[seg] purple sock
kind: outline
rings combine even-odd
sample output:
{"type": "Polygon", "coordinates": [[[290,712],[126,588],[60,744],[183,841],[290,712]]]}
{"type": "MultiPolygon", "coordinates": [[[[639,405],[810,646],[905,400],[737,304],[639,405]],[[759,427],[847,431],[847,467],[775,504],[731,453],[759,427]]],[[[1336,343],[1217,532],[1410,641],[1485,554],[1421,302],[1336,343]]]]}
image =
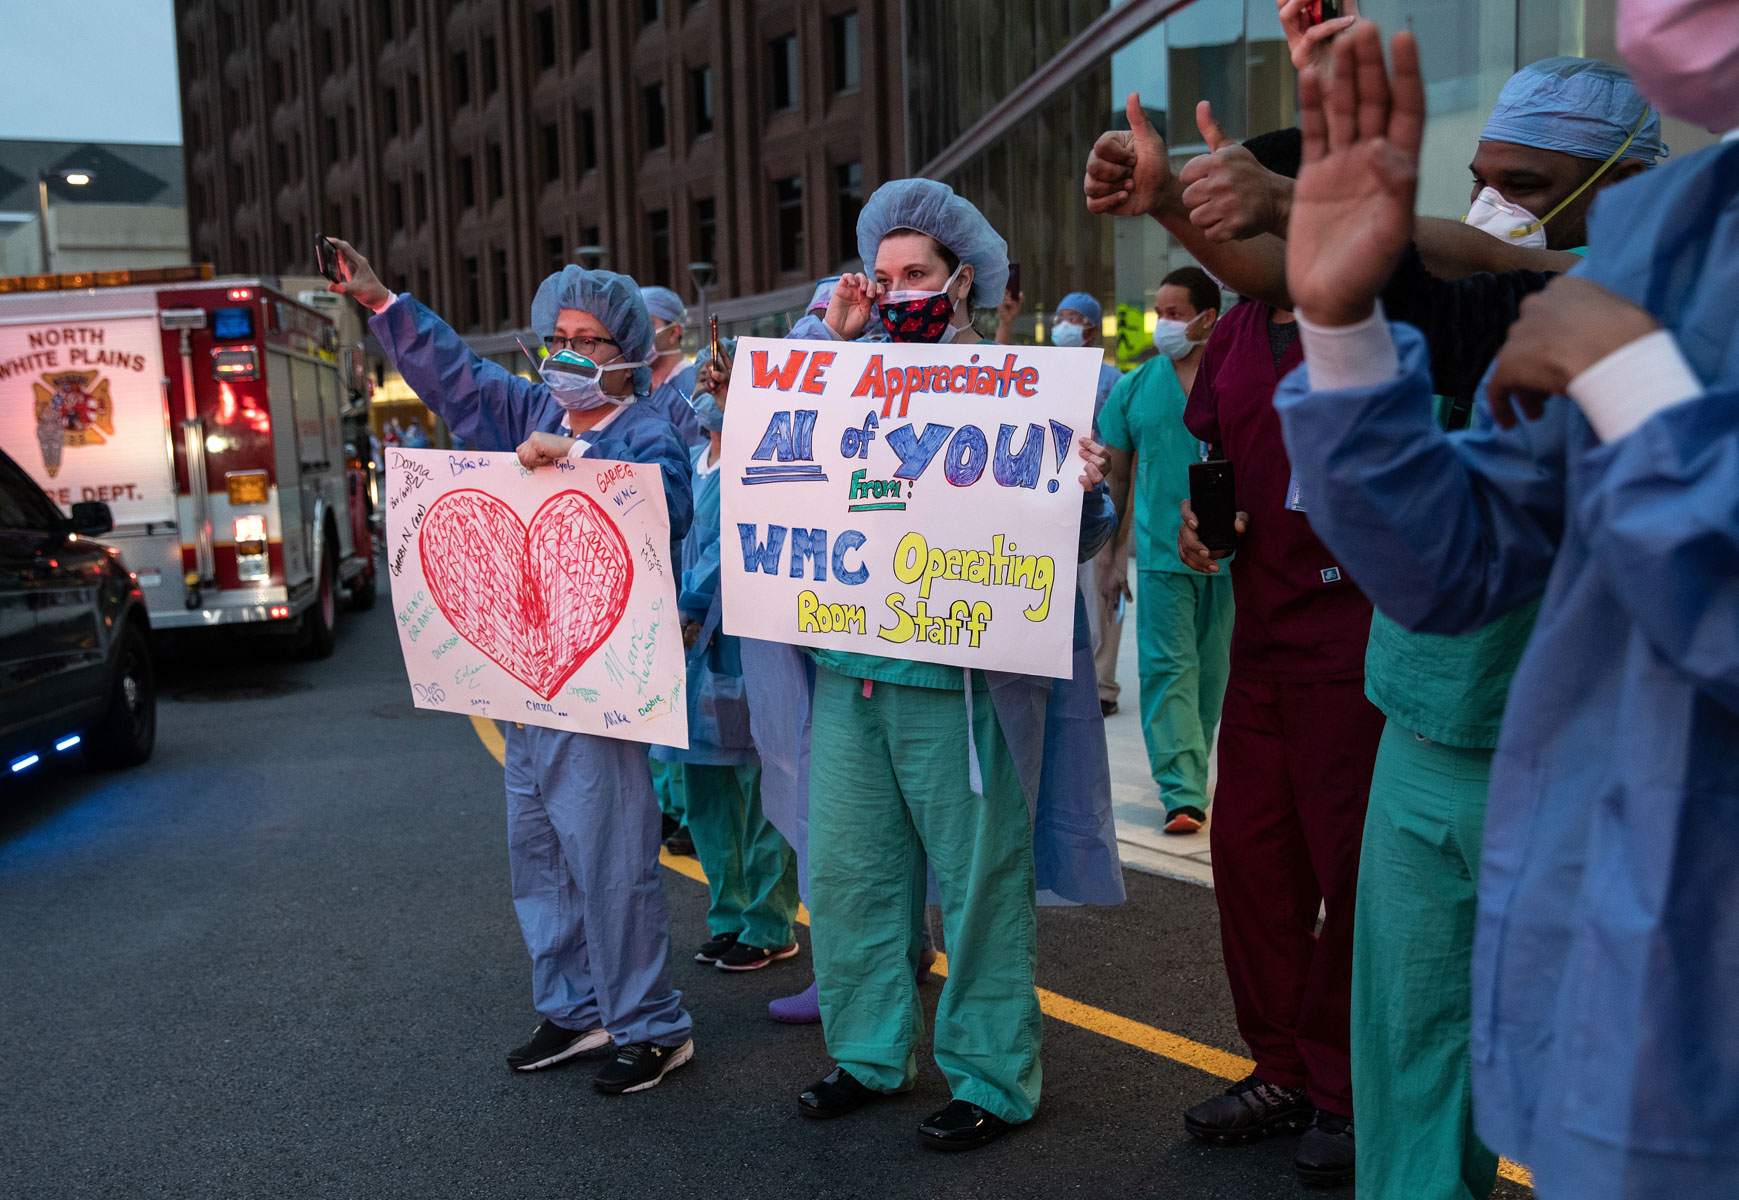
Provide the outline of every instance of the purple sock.
{"type": "Polygon", "coordinates": [[[768,1005],[770,1014],[777,1022],[797,1024],[819,1023],[821,1019],[817,982],[812,981],[808,988],[796,995],[773,1000],[768,1005]]]}

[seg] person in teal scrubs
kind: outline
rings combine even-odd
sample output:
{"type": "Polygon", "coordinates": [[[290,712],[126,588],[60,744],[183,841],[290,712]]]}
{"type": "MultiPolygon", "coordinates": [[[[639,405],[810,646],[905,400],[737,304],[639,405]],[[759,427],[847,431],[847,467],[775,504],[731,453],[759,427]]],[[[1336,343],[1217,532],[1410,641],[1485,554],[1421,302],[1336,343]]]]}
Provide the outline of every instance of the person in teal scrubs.
{"type": "Polygon", "coordinates": [[[766,817],[761,802],[761,767],[752,738],[739,639],[721,631],[719,462],[724,398],[713,393],[710,373],[696,389],[694,413],[708,440],[691,453],[696,518],[683,542],[678,602],[687,652],[688,748],[652,747],[651,758],[665,765],[709,885],[708,938],[694,957],[729,972],[752,971],[798,954],[793,925],[798,905],[796,854],[766,817]]]}
{"type": "MultiPolygon", "coordinates": [[[[1220,291],[1200,268],[1182,268],[1166,276],[1156,294],[1155,344],[1162,352],[1125,376],[1113,388],[1099,418],[1099,433],[1109,452],[1108,478],[1114,498],[1128,494],[1133,502],[1119,513],[1120,525],[1132,521],[1139,580],[1137,604],[1141,717],[1151,772],[1166,812],[1165,833],[1185,834],[1197,832],[1206,820],[1209,758],[1228,678],[1233,606],[1230,574],[1206,575],[1188,569],[1175,552],[1181,504],[1189,496],[1188,465],[1201,457],[1201,445],[1182,423],[1188,387],[1219,313],[1220,291]],[[1134,490],[1125,487],[1133,461],[1134,490]]],[[[1120,552],[1101,585],[1106,594],[1126,593],[1128,563],[1120,552]]]]}
{"type": "MultiPolygon", "coordinates": [[[[837,1067],[799,1096],[800,1113],[814,1119],[838,1117],[882,1095],[910,1090],[916,1078],[915,1048],[924,1027],[916,982],[920,942],[913,936],[926,898],[925,859],[935,873],[950,965],[937,1016],[934,1053],[955,1098],[919,1125],[920,1142],[933,1149],[962,1150],[982,1145],[1035,1114],[1040,1092],[1041,1016],[1036,991],[1035,828],[1036,750],[1051,772],[1043,731],[1054,698],[1052,681],[823,649],[816,651],[810,758],[809,897],[823,1031],[837,1067]]],[[[970,307],[992,305],[1002,297],[1008,269],[1006,244],[974,206],[937,181],[914,179],[887,183],[868,200],[857,223],[861,258],[872,273],[847,274],[836,286],[824,320],[805,318],[791,336],[842,340],[859,338],[875,317],[896,342],[979,342],[970,307]]],[[[1113,519],[1096,447],[1083,438],[1088,454],[1081,557],[1089,557],[1110,535],[1113,519]]],[[[1085,608],[1076,597],[1077,624],[1083,636],[1075,666],[1090,706],[1096,693],[1084,638],[1085,608]]],[[[1109,784],[1077,775],[1077,793],[1109,784]]],[[[1039,826],[1053,829],[1042,799],[1037,810],[1039,826]]]]}

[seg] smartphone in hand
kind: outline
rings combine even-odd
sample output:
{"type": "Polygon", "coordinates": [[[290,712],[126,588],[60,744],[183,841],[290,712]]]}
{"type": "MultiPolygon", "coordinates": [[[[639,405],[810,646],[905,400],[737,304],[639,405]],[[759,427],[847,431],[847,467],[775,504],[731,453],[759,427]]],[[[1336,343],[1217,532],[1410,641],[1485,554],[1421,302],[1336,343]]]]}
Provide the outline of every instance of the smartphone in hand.
{"type": "Polygon", "coordinates": [[[1237,544],[1236,517],[1237,512],[1232,464],[1224,459],[1214,459],[1189,464],[1190,506],[1198,522],[1197,537],[1209,550],[1233,550],[1237,544]]]}
{"type": "Polygon", "coordinates": [[[1317,0],[1317,2],[1308,6],[1306,11],[1310,16],[1312,26],[1337,19],[1341,16],[1341,7],[1340,0],[1317,0]]]}
{"type": "Polygon", "coordinates": [[[341,253],[331,240],[325,234],[316,232],[314,241],[316,262],[319,273],[333,283],[343,283],[347,281],[347,274],[341,253]]]}
{"type": "Polygon", "coordinates": [[[717,364],[721,362],[721,351],[718,327],[718,318],[715,314],[709,317],[710,358],[713,363],[717,364]]]}
{"type": "Polygon", "coordinates": [[[1008,278],[1004,294],[1010,299],[1017,299],[1021,296],[1020,277],[1020,262],[1010,262],[1008,278]]]}

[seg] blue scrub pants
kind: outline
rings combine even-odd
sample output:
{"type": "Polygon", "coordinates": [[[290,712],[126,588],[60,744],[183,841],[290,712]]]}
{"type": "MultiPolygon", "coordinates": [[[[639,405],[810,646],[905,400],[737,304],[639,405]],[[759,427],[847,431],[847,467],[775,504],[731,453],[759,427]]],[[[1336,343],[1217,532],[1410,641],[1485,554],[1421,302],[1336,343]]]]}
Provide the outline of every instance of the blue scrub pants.
{"type": "Polygon", "coordinates": [[[668,914],[659,869],[661,818],[644,744],[508,723],[505,774],[513,900],[533,966],[533,1000],[536,1011],[559,1026],[580,1032],[605,1027],[619,1045],[648,1041],[669,1047],[689,1039],[692,1022],[670,980],[668,914]]]}

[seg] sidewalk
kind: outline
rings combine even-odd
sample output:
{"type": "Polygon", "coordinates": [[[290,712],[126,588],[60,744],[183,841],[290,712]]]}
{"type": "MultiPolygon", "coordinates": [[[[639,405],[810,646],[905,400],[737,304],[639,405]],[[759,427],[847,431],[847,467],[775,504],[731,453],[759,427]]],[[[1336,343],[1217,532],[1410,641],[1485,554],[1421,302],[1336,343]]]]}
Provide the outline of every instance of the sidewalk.
{"type": "MultiPolygon", "coordinates": [[[[1126,604],[1117,675],[1121,689],[1118,712],[1105,720],[1109,752],[1113,807],[1124,866],[1212,887],[1208,827],[1189,835],[1167,835],[1162,832],[1165,814],[1149,769],[1139,716],[1139,682],[1134,600],[1126,604]]],[[[1211,763],[1209,792],[1212,796],[1215,772],[1211,763]]],[[[1131,570],[1131,587],[1138,587],[1137,571],[1131,570]]]]}

